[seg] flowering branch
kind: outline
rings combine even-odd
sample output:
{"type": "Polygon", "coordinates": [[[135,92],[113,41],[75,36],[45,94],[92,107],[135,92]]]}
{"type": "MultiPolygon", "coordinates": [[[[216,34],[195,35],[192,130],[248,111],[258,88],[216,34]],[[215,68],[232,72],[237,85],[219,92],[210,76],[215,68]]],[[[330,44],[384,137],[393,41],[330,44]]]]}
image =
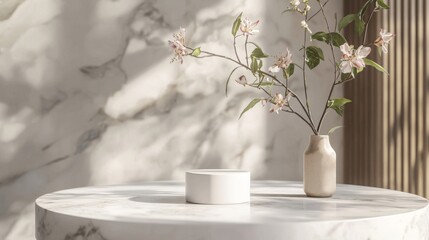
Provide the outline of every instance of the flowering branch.
{"type": "MultiPolygon", "coordinates": [[[[325,107],[324,108],[322,115],[320,119],[317,127],[317,131],[319,132],[323,121],[326,115],[327,110],[329,106],[328,103],[331,98],[333,91],[335,87],[335,83],[337,79],[337,68],[335,55],[334,48],[331,40],[329,43],[329,44],[332,56],[334,67],[334,77],[333,82],[331,86],[330,91],[327,98],[325,107]]],[[[319,4],[321,10],[328,32],[331,32],[329,23],[327,19],[326,15],[324,11],[324,7],[320,2],[320,0],[317,0],[319,4]]]]}
{"type": "Polygon", "coordinates": [[[310,106],[308,98],[307,88],[306,75],[306,70],[307,54],[307,50],[306,46],[307,40],[307,31],[309,31],[309,29],[307,23],[307,12],[305,12],[304,17],[305,15],[305,19],[302,23],[303,28],[304,26],[304,34],[303,59],[303,71],[302,69],[303,77],[304,91],[305,95],[306,105],[308,116],[309,119],[313,128],[314,128],[314,125],[311,113],[310,106]]]}
{"type": "MultiPolygon", "coordinates": [[[[291,96],[295,98],[303,109],[306,114],[308,114],[305,110],[305,109],[304,105],[302,101],[296,93],[290,89],[282,82],[275,76],[267,72],[260,70],[261,73],[268,77],[272,79],[287,90],[287,92],[291,94],[291,96]]],[[[196,58],[217,57],[222,58],[233,62],[237,64],[246,69],[251,71],[251,68],[240,62],[236,60],[229,57],[214,53],[200,50],[200,54],[207,54],[204,56],[192,56],[196,58]]],[[[310,124],[310,126],[315,134],[317,133],[314,124],[310,124]]],[[[189,51],[190,49],[193,53],[196,49],[189,47],[185,46],[189,51]]],[[[261,89],[265,91],[266,90],[260,87],[256,87],[256,88],[261,89]]],[[[272,95],[267,92],[266,92],[268,95],[272,97],[272,95]]],[[[294,113],[297,114],[299,113],[294,113]]],[[[300,116],[303,118],[301,115],[300,116]]]]}
{"type": "Polygon", "coordinates": [[[369,24],[371,21],[373,16],[376,11],[376,7],[374,7],[367,21],[367,23],[365,27],[364,35],[363,40],[363,45],[366,45],[367,44],[366,41],[368,28],[370,24],[369,24]]]}
{"type": "MultiPolygon", "coordinates": [[[[322,5],[321,0],[316,0],[320,8],[308,18],[311,8],[308,0],[290,0],[290,6],[286,11],[293,11],[302,15],[304,20],[300,24],[304,28],[303,59],[303,66],[292,62],[292,55],[287,47],[285,52],[277,56],[275,62],[266,71],[262,69],[264,59],[269,57],[257,44],[248,40],[251,36],[259,32],[255,27],[259,24],[259,20],[252,22],[247,18],[243,18],[241,13],[234,21],[231,32],[233,36],[233,48],[236,59],[226,56],[203,50],[199,47],[195,48],[185,45],[185,31],[182,27],[179,33],[173,35],[174,40],[168,42],[174,53],[173,61],[183,62],[184,57],[189,56],[201,59],[211,57],[222,58],[238,65],[230,73],[226,82],[225,91],[227,95],[228,84],[232,76],[239,68],[243,68],[252,74],[256,79],[249,84],[245,75],[241,75],[235,82],[241,85],[261,90],[266,94],[268,98],[254,98],[242,112],[240,116],[260,102],[264,105],[269,102],[271,106],[269,111],[277,113],[284,112],[296,115],[307,124],[315,135],[319,135],[323,121],[330,108],[342,116],[344,111],[344,105],[352,101],[345,98],[331,99],[335,86],[354,80],[357,76],[366,66],[370,66],[382,72],[387,73],[383,67],[367,57],[371,51],[371,47],[377,47],[380,52],[387,53],[389,43],[395,35],[381,28],[379,37],[372,42],[366,43],[368,27],[375,12],[390,8],[383,0],[367,0],[358,13],[344,16],[335,28],[331,28],[324,8],[330,0],[326,0],[322,5]],[[322,114],[316,127],[313,121],[307,85],[307,71],[312,70],[325,60],[323,50],[315,45],[307,46],[307,35],[311,34],[311,39],[329,45],[333,68],[333,79],[322,114]],[[302,70],[302,77],[304,88],[305,104],[295,92],[291,89],[289,84],[290,78],[294,73],[295,66],[302,70]],[[340,31],[354,21],[355,30],[360,36],[364,33],[362,45],[357,48],[349,44],[340,31]],[[327,32],[321,32],[313,33],[307,23],[321,12],[326,25],[327,32]],[[238,53],[236,41],[239,36],[244,36],[244,49],[246,62],[242,62],[238,53]],[[365,23],[363,17],[371,4],[376,4],[365,23]],[[281,93],[272,94],[272,86],[284,88],[284,97],[281,93]],[[300,108],[298,113],[291,105],[292,98],[298,102],[300,108]],[[337,61],[335,48],[339,48],[342,53],[341,59],[337,61]],[[249,53],[248,48],[249,44],[255,45],[253,51],[249,53]],[[283,80],[275,74],[282,73],[283,80]],[[242,32],[237,35],[238,31],[242,32]]],[[[335,26],[337,21],[335,14],[335,26]]]]}
{"type": "MultiPolygon", "coordinates": [[[[322,9],[320,8],[319,10],[314,13],[314,14],[307,19],[307,21],[310,21],[321,12],[322,9]]],[[[330,0],[325,1],[325,2],[322,6],[324,7],[329,1],[330,0]]]]}

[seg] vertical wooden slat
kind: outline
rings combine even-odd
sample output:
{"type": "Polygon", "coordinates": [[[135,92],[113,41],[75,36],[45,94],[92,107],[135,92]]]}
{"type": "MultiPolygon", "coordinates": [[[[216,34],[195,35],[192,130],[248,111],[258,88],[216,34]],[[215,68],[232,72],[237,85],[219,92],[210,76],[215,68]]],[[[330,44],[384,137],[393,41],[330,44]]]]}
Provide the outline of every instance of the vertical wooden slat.
{"type": "MultiPolygon", "coordinates": [[[[402,119],[400,111],[401,106],[400,102],[401,96],[401,67],[402,67],[401,63],[402,35],[401,35],[395,39],[395,44],[394,51],[397,56],[395,63],[395,69],[394,67],[395,75],[398,77],[396,81],[394,81],[394,104],[395,108],[394,113],[394,125],[393,129],[394,133],[394,140],[395,152],[393,157],[395,160],[394,164],[395,168],[395,179],[394,183],[395,189],[401,190],[402,175],[401,170],[401,141],[401,121],[402,119]]],[[[401,10],[399,1],[394,2],[395,7],[394,16],[397,21],[394,21],[395,25],[395,32],[401,32],[401,24],[400,16],[401,10]]]]}
{"type": "MultiPolygon", "coordinates": [[[[376,71],[372,71],[373,75],[373,81],[375,81],[375,87],[373,93],[373,101],[377,104],[374,104],[375,108],[372,117],[374,124],[373,130],[374,136],[371,143],[372,149],[372,155],[371,164],[375,165],[374,178],[373,184],[369,184],[379,187],[383,186],[382,185],[382,150],[379,149],[379,143],[382,142],[382,126],[382,122],[383,104],[381,104],[383,99],[382,94],[382,85],[383,81],[382,74],[376,71]]],[[[372,34],[372,38],[377,39],[380,26],[382,26],[382,16],[377,14],[376,17],[376,23],[373,28],[372,34]]],[[[375,50],[374,54],[376,62],[381,62],[381,59],[375,50]]]]}
{"type": "MultiPolygon", "coordinates": [[[[374,142],[373,141],[375,137],[374,132],[374,124],[372,124],[375,113],[376,107],[368,108],[369,111],[365,111],[366,115],[367,130],[366,141],[366,153],[367,151],[366,158],[366,163],[365,172],[369,173],[365,176],[365,185],[371,185],[374,181],[374,172],[375,168],[372,164],[374,156],[373,151],[373,146],[374,142]]],[[[367,81],[363,81],[365,84],[365,88],[367,93],[367,105],[371,104],[374,100],[375,87],[376,83],[375,82],[376,80],[374,71],[372,71],[367,73],[367,81]]],[[[373,41],[374,37],[374,31],[372,27],[368,31],[367,41],[373,41]]],[[[376,55],[373,51],[370,56],[373,60],[376,55]]],[[[372,21],[376,22],[378,20],[374,17],[372,21]]],[[[374,24],[369,25],[374,27],[374,24]]]]}
{"type": "MultiPolygon", "coordinates": [[[[388,82],[389,84],[389,92],[388,90],[389,97],[389,107],[388,130],[388,136],[389,156],[388,154],[389,162],[389,177],[388,188],[394,188],[395,186],[394,182],[395,182],[394,178],[395,174],[395,147],[394,149],[395,140],[394,136],[395,112],[394,100],[395,72],[396,67],[394,66],[395,61],[394,61],[396,53],[395,51],[391,51],[391,53],[388,57],[389,61],[389,68],[391,77],[388,82]]],[[[389,31],[395,31],[394,17],[394,13],[396,6],[393,4],[391,4],[392,8],[388,13],[389,17],[389,31]]],[[[395,50],[395,46],[393,43],[391,49],[395,50]]]]}
{"type": "MultiPolygon", "coordinates": [[[[350,178],[353,176],[353,169],[354,169],[352,156],[348,155],[344,155],[343,172],[343,176],[344,182],[352,182],[354,181],[350,178]]],[[[351,152],[353,148],[349,147],[352,145],[352,137],[348,134],[350,134],[350,131],[345,131],[344,134],[344,152],[351,152]]],[[[353,125],[352,121],[353,117],[349,115],[345,115],[344,118],[344,128],[347,129],[351,129],[353,125]]],[[[344,4],[343,7],[343,12],[350,12],[350,4],[344,4]]],[[[350,93],[348,92],[349,88],[345,84],[343,90],[345,95],[350,93]]],[[[345,33],[348,34],[347,30],[345,30],[345,33]]]]}
{"type": "MultiPolygon", "coordinates": [[[[424,11],[423,6],[421,1],[417,1],[416,6],[417,13],[416,16],[417,20],[416,23],[417,27],[416,38],[416,47],[418,50],[416,51],[417,61],[417,75],[418,75],[416,84],[417,96],[416,101],[417,113],[423,113],[423,93],[424,71],[423,67],[424,62],[424,58],[423,51],[420,51],[419,46],[420,48],[423,44],[424,29],[423,22],[423,17],[424,11]]],[[[422,136],[424,136],[424,131],[422,131],[424,125],[423,124],[424,119],[423,114],[418,114],[416,118],[417,119],[416,130],[416,143],[417,147],[416,158],[416,170],[413,172],[417,172],[417,194],[422,195],[424,191],[423,190],[424,185],[422,157],[421,153],[423,152],[423,141],[422,136]]]]}
{"type": "Polygon", "coordinates": [[[408,149],[409,145],[409,120],[409,103],[408,99],[409,83],[411,79],[409,75],[410,71],[409,64],[409,58],[408,54],[410,49],[409,48],[409,43],[408,12],[409,2],[405,3],[404,1],[401,1],[401,18],[403,23],[402,27],[403,45],[401,49],[401,53],[402,57],[401,59],[402,73],[402,87],[401,91],[402,99],[401,98],[402,133],[403,135],[401,140],[402,150],[401,160],[402,162],[402,175],[401,190],[405,191],[409,191],[408,185],[409,177],[408,173],[409,165],[409,153],[408,149]]]}
{"type": "MultiPolygon", "coordinates": [[[[355,134],[354,145],[355,145],[357,149],[355,149],[355,155],[354,159],[357,173],[356,175],[356,179],[358,184],[362,184],[361,179],[362,178],[361,165],[362,164],[359,160],[361,152],[357,151],[362,148],[359,139],[361,138],[359,130],[357,134],[355,134]]],[[[354,111],[356,111],[355,117],[356,121],[355,120],[355,125],[360,121],[360,109],[356,102],[353,102],[354,107],[354,111]]],[[[355,82],[353,82],[348,85],[351,87],[353,86],[353,95],[356,96],[358,92],[361,92],[360,88],[360,84],[355,82]]],[[[358,4],[360,4],[356,1],[354,2],[355,6],[353,9],[353,11],[358,8],[358,4]]],[[[355,130],[356,131],[359,126],[355,126],[355,130]]],[[[356,34],[353,34],[355,39],[356,38],[356,34]]]]}
{"type": "MultiPolygon", "coordinates": [[[[346,182],[350,182],[350,177],[352,173],[351,160],[345,154],[343,162],[343,181],[346,182]]],[[[347,134],[350,132],[344,132],[344,142],[343,149],[344,147],[344,152],[350,152],[351,149],[349,148],[350,144],[350,138],[347,134]]],[[[343,124],[345,129],[346,127],[347,129],[351,127],[350,122],[350,120],[348,121],[345,120],[343,124]]],[[[344,4],[346,5],[343,5],[343,12],[348,12],[349,10],[349,5],[344,4]]],[[[343,91],[345,95],[347,91],[348,90],[346,86],[344,86],[343,91]]],[[[350,116],[344,116],[344,120],[350,116]]]]}
{"type": "MultiPolygon", "coordinates": [[[[389,75],[383,75],[383,80],[382,84],[383,88],[383,119],[381,120],[383,125],[383,133],[382,131],[383,139],[382,143],[383,155],[383,185],[384,189],[389,187],[389,169],[390,163],[389,152],[390,148],[388,147],[390,142],[389,135],[390,137],[389,130],[389,105],[384,104],[389,102],[389,75]]],[[[384,29],[390,29],[388,24],[389,22],[389,14],[382,14],[383,21],[382,25],[384,29]]],[[[389,62],[389,58],[382,58],[383,65],[386,66],[387,71],[391,72],[391,68],[389,62]]]]}
{"type": "MultiPolygon", "coordinates": [[[[359,104],[362,104],[359,108],[360,112],[359,117],[360,115],[360,122],[365,123],[367,122],[366,116],[368,112],[369,109],[365,109],[364,105],[365,106],[368,106],[368,93],[369,93],[367,85],[368,81],[371,81],[364,75],[367,75],[367,72],[362,75],[362,76],[361,80],[364,80],[362,81],[358,81],[360,87],[359,89],[362,96],[364,97],[359,99],[359,104]]],[[[363,185],[367,185],[368,176],[368,172],[366,167],[367,165],[368,157],[368,153],[369,153],[367,149],[368,143],[365,138],[366,138],[368,129],[368,126],[365,124],[360,134],[360,138],[364,139],[364,141],[360,141],[362,146],[363,151],[359,154],[362,155],[361,160],[363,163],[361,167],[361,184],[363,185]]]]}
{"type": "MultiPolygon", "coordinates": [[[[414,171],[416,166],[416,131],[415,127],[416,119],[416,88],[415,84],[417,80],[417,73],[418,71],[416,62],[417,54],[413,55],[415,56],[410,56],[409,67],[410,74],[409,101],[409,117],[410,115],[409,124],[409,131],[410,136],[409,141],[409,152],[410,150],[409,159],[409,183],[408,187],[410,193],[417,193],[416,188],[417,188],[414,171]]],[[[416,31],[417,23],[416,19],[412,17],[413,14],[417,14],[416,11],[415,1],[410,1],[410,7],[408,13],[408,27],[410,31],[409,34],[410,53],[412,54],[416,53],[416,43],[412,38],[416,39],[416,31]]]]}
{"type": "Polygon", "coordinates": [[[425,30],[424,45],[423,50],[426,54],[425,55],[425,62],[424,60],[425,71],[423,83],[423,86],[425,97],[423,102],[424,106],[424,113],[425,118],[424,125],[424,141],[423,162],[425,171],[423,172],[424,176],[425,191],[423,193],[424,196],[429,196],[429,183],[428,185],[429,177],[429,162],[428,164],[429,158],[429,119],[428,115],[429,111],[429,103],[428,105],[429,97],[429,73],[427,68],[429,61],[429,57],[427,53],[428,49],[429,41],[429,29],[428,18],[427,14],[429,10],[429,6],[427,1],[423,1],[425,12],[423,21],[425,25],[425,30]]]}

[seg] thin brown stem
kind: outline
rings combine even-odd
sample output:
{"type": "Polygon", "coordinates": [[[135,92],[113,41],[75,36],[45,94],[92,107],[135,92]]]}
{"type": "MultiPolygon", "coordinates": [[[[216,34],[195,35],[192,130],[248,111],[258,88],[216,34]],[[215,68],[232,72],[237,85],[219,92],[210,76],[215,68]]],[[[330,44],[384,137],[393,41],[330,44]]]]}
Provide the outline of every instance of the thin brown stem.
{"type": "MultiPolygon", "coordinates": [[[[304,90],[306,105],[307,113],[309,120],[314,127],[314,123],[313,121],[309,103],[309,99],[307,90],[306,71],[306,63],[307,57],[306,52],[307,34],[307,28],[304,28],[304,41],[303,52],[304,50],[303,57],[303,64],[302,68],[303,78],[304,90]]],[[[307,12],[305,15],[305,22],[307,22],[307,12]]]]}
{"type": "Polygon", "coordinates": [[[246,35],[245,43],[245,47],[246,61],[246,65],[249,66],[248,57],[248,52],[247,48],[248,40],[248,35],[246,35]]]}
{"type": "MultiPolygon", "coordinates": [[[[288,88],[289,86],[289,82],[287,77],[285,80],[285,84],[288,88]]],[[[285,89],[284,96],[287,97],[288,91],[286,87],[285,89]]]]}
{"type": "MultiPolygon", "coordinates": [[[[221,55],[213,53],[206,51],[202,51],[200,52],[208,55],[204,56],[199,56],[195,58],[217,57],[222,58],[231,61],[251,71],[251,68],[242,63],[238,62],[238,61],[226,56],[221,55]]],[[[262,73],[267,76],[271,78],[281,85],[282,87],[287,88],[287,86],[282,82],[275,77],[275,76],[264,71],[259,71],[262,73]]],[[[288,89],[288,91],[292,93],[294,96],[298,97],[292,90],[288,89]]],[[[194,50],[193,48],[187,47],[186,47],[187,49],[194,50]]]]}
{"type": "Polygon", "coordinates": [[[317,135],[317,132],[313,125],[309,122],[301,115],[295,111],[290,107],[291,111],[286,110],[282,109],[282,111],[295,114],[296,115],[301,119],[310,127],[313,132],[313,133],[317,135]]]}
{"type": "MultiPolygon", "coordinates": [[[[335,54],[333,46],[332,41],[330,41],[330,50],[331,50],[334,67],[334,77],[326,102],[323,112],[317,127],[317,132],[319,133],[328,108],[328,101],[329,101],[331,97],[336,84],[335,84],[337,80],[337,68],[335,54]]],[[[323,7],[319,0],[318,2],[327,28],[328,32],[331,32],[329,23],[324,10],[324,5],[323,7]]]]}
{"type": "MultiPolygon", "coordinates": [[[[321,12],[322,9],[321,8],[311,16],[308,18],[308,22],[309,21],[314,18],[317,14],[321,12]]],[[[324,6],[330,1],[328,0],[326,1],[325,2],[323,5],[324,6]]]]}
{"type": "MultiPolygon", "coordinates": [[[[283,113],[284,112],[292,113],[296,115],[300,118],[312,129],[313,133],[317,134],[316,133],[316,131],[313,125],[305,119],[302,115],[295,111],[294,110],[290,105],[287,106],[291,109],[290,111],[288,110],[282,109],[283,113]]],[[[250,87],[260,89],[264,91],[270,98],[275,98],[265,89],[260,87],[254,86],[249,85],[250,87]]]]}
{"type": "MultiPolygon", "coordinates": [[[[272,79],[283,87],[287,89],[288,92],[292,94],[292,95],[298,102],[305,113],[306,113],[307,117],[309,117],[309,114],[306,109],[303,103],[297,94],[290,89],[282,82],[275,76],[271,74],[261,70],[259,71],[266,76],[270,77],[272,79]]],[[[217,57],[225,59],[233,62],[241,66],[250,71],[251,71],[251,68],[242,63],[241,63],[236,60],[229,57],[213,53],[206,51],[201,51],[201,53],[206,54],[208,55],[204,56],[195,56],[193,57],[200,58],[213,57],[217,57]]],[[[194,49],[189,47],[185,47],[188,49],[193,51],[194,49]]],[[[312,124],[312,129],[315,129],[314,124],[312,124]]]]}
{"type": "Polygon", "coordinates": [[[368,31],[369,24],[375,12],[376,7],[374,7],[366,23],[365,29],[364,33],[363,44],[366,44],[367,33],[368,31]]]}
{"type": "Polygon", "coordinates": [[[294,64],[295,66],[302,70],[304,70],[302,69],[304,68],[299,65],[295,63],[294,64]]]}
{"type": "Polygon", "coordinates": [[[354,78],[351,78],[341,81],[335,83],[335,85],[339,85],[350,81],[354,80],[354,78]]]}
{"type": "Polygon", "coordinates": [[[241,61],[238,54],[236,46],[236,40],[237,36],[235,36],[234,39],[233,46],[234,50],[237,60],[237,61],[241,63],[241,61]]]}
{"type": "Polygon", "coordinates": [[[249,85],[247,85],[253,88],[259,89],[263,90],[266,94],[272,98],[274,97],[265,89],[261,87],[249,85]]]}

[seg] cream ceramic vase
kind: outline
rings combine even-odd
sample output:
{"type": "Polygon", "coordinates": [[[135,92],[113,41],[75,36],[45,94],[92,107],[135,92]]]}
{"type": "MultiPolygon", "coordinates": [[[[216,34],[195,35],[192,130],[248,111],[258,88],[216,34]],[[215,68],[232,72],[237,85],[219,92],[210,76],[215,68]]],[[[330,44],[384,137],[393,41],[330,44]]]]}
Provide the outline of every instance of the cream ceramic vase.
{"type": "Polygon", "coordinates": [[[335,193],[336,189],[336,153],[330,144],[328,135],[311,135],[309,145],[304,154],[304,170],[303,174],[304,182],[304,190],[307,196],[312,197],[330,197],[335,193]]]}

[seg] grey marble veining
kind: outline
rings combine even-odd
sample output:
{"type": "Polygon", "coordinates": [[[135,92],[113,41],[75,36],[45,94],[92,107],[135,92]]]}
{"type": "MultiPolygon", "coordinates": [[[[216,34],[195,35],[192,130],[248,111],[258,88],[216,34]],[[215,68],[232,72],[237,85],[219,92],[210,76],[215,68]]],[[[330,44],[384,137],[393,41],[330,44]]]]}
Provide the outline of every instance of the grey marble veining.
{"type": "Polygon", "coordinates": [[[309,198],[304,195],[301,183],[293,182],[266,181],[252,183],[251,203],[231,205],[203,205],[186,203],[184,196],[184,184],[179,182],[152,182],[133,185],[90,187],[65,190],[45,195],[36,200],[37,240],[66,239],[73,235],[94,233],[96,239],[135,239],[158,240],[172,238],[179,240],[208,239],[271,239],[308,240],[313,239],[350,240],[359,239],[426,240],[429,236],[429,200],[407,193],[376,188],[348,185],[339,185],[337,193],[331,198],[309,198]]]}
{"type": "MultiPolygon", "coordinates": [[[[184,171],[193,168],[242,168],[250,171],[255,179],[282,179],[299,180],[302,176],[302,154],[307,144],[309,131],[293,116],[269,114],[267,109],[259,106],[238,120],[241,111],[251,99],[260,94],[236,84],[230,84],[228,99],[224,92],[226,78],[233,66],[220,60],[201,61],[186,59],[183,65],[171,64],[167,41],[180,26],[188,28],[188,41],[214,51],[231,55],[231,22],[242,11],[254,19],[259,17],[261,34],[254,39],[268,52],[274,55],[288,47],[295,49],[293,53],[297,61],[303,61],[299,54],[300,42],[295,38],[302,35],[299,22],[294,16],[280,13],[286,4],[284,0],[221,0],[130,0],[124,1],[103,0],[2,0],[0,7],[0,239],[11,240],[34,239],[34,199],[45,193],[78,186],[125,183],[138,180],[183,179],[184,171]]],[[[309,87],[320,90],[311,98],[312,108],[317,109],[327,97],[322,92],[330,76],[327,63],[309,76],[309,87]]],[[[342,138],[340,130],[331,138],[338,157],[338,176],[341,176],[342,150],[342,138]]],[[[326,121],[327,127],[341,125],[341,120],[332,113],[326,121]]],[[[333,0],[329,12],[342,12],[342,0],[333,0]]],[[[302,94],[302,82],[295,77],[290,84],[302,94]]],[[[322,29],[317,19],[313,30],[322,29]]]]}

